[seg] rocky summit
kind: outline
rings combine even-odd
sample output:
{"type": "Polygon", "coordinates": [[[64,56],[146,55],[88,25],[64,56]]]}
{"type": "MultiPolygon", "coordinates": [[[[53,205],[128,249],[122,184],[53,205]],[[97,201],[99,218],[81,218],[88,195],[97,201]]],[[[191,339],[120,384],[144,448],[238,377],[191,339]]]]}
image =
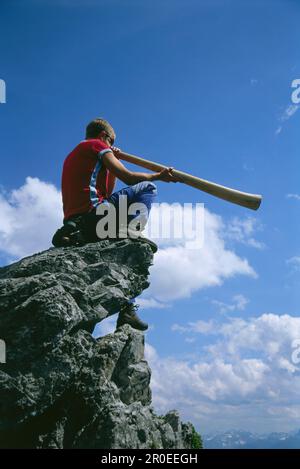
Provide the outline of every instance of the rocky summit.
{"type": "Polygon", "coordinates": [[[96,340],[91,335],[94,325],[105,318],[118,312],[121,306],[131,298],[139,295],[149,286],[148,277],[153,258],[151,248],[147,243],[135,240],[126,239],[112,241],[106,240],[76,248],[52,248],[0,269],[0,338],[6,347],[6,362],[0,364],[0,448],[51,448],[56,449],[79,448],[194,448],[198,446],[199,437],[191,423],[182,423],[176,411],[171,411],[164,416],[157,416],[151,406],[150,369],[144,357],[144,334],[126,325],[110,334],[96,340]]]}

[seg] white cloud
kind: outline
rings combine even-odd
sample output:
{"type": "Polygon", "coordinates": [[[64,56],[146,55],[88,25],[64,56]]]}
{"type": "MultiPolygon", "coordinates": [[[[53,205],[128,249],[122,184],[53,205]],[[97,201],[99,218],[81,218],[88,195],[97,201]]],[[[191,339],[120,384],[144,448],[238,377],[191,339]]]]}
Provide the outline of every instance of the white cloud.
{"type": "Polygon", "coordinates": [[[212,320],[208,321],[204,321],[200,320],[196,322],[189,322],[186,326],[182,326],[177,324],[173,324],[171,328],[172,331],[177,331],[181,333],[192,332],[194,332],[204,334],[209,334],[213,332],[215,325],[214,327],[214,323],[212,320]]]}
{"type": "Polygon", "coordinates": [[[277,135],[280,133],[281,133],[283,127],[283,123],[287,121],[296,113],[300,106],[296,104],[289,104],[278,119],[281,124],[278,126],[275,132],[276,136],[277,135]]]}
{"type": "Polygon", "coordinates": [[[280,118],[282,122],[286,121],[292,117],[297,111],[299,107],[298,105],[294,104],[290,104],[285,110],[280,118]]]}
{"type": "Polygon", "coordinates": [[[287,263],[292,264],[300,264],[300,256],[293,256],[293,257],[288,259],[287,262],[287,263]]]}
{"type": "Polygon", "coordinates": [[[290,258],[285,262],[292,267],[294,271],[299,271],[300,269],[300,256],[294,256],[290,258]]]}
{"type": "Polygon", "coordinates": [[[218,309],[221,314],[224,314],[228,312],[231,312],[239,310],[239,311],[243,311],[249,302],[249,301],[244,295],[240,294],[232,296],[232,303],[228,304],[220,301],[218,300],[212,300],[212,304],[214,304],[218,309]]]}
{"type": "MultiPolygon", "coordinates": [[[[220,325],[219,332],[226,339],[226,351],[230,354],[237,354],[241,351],[246,350],[260,351],[269,361],[276,362],[283,356],[287,354],[291,361],[291,345],[294,340],[300,337],[300,318],[290,316],[286,314],[280,316],[275,314],[269,313],[256,318],[246,320],[238,318],[236,319],[232,318],[228,324],[220,325]]],[[[224,345],[222,342],[222,350],[215,347],[213,348],[220,354],[224,352],[224,345]]]]}
{"type": "Polygon", "coordinates": [[[287,198],[291,198],[296,200],[300,200],[300,195],[295,193],[289,193],[291,194],[287,194],[286,197],[287,198]]]}
{"type": "MultiPolygon", "coordinates": [[[[154,404],[160,413],[172,408],[177,408],[182,414],[184,418],[192,420],[200,431],[206,432],[218,429],[239,428],[255,431],[289,430],[297,426],[300,416],[300,368],[292,361],[293,341],[300,338],[300,318],[288,315],[264,314],[258,317],[245,320],[240,318],[230,319],[223,323],[218,324],[208,321],[206,330],[216,342],[208,346],[200,347],[199,340],[194,344],[199,356],[195,359],[164,357],[160,357],[153,348],[146,347],[147,357],[152,369],[152,387],[154,404]]],[[[186,326],[173,326],[173,331],[190,334],[191,330],[198,332],[190,323],[186,326]]],[[[200,335],[205,329],[205,322],[201,320],[200,335]]]]}
{"type": "Polygon", "coordinates": [[[263,230],[263,226],[256,218],[248,216],[248,217],[244,219],[240,219],[235,217],[227,223],[225,228],[226,238],[245,245],[259,249],[263,249],[265,247],[264,243],[257,240],[254,237],[255,232],[263,230]]]}
{"type": "Polygon", "coordinates": [[[8,260],[19,258],[50,247],[52,235],[57,228],[61,225],[63,216],[62,209],[61,195],[54,185],[42,181],[37,178],[27,177],[24,185],[17,189],[9,193],[2,192],[0,195],[0,209],[1,213],[0,224],[0,253],[5,256],[8,260]]]}
{"type": "Polygon", "coordinates": [[[141,309],[150,308],[154,308],[161,309],[170,308],[171,306],[171,305],[166,303],[160,302],[156,300],[153,298],[147,298],[149,299],[143,298],[139,298],[138,302],[141,309]]]}
{"type": "Polygon", "coordinates": [[[189,343],[193,343],[197,340],[193,337],[186,337],[185,340],[185,342],[189,343]]]}
{"type": "Polygon", "coordinates": [[[247,163],[243,163],[243,169],[248,172],[250,172],[254,171],[254,168],[253,167],[248,165],[247,163]]]}
{"type": "MultiPolygon", "coordinates": [[[[163,302],[170,302],[180,298],[190,297],[195,292],[208,287],[221,285],[224,281],[237,275],[246,275],[254,278],[257,276],[247,259],[239,257],[235,252],[226,247],[224,237],[224,224],[221,217],[204,209],[204,244],[196,249],[190,248],[184,235],[179,239],[170,241],[166,239],[158,241],[160,248],[155,255],[154,264],[150,269],[150,287],[143,293],[143,298],[163,302]]],[[[236,218],[229,226],[239,226],[240,233],[239,237],[232,229],[231,239],[252,243],[252,236],[255,224],[251,221],[241,222],[240,226],[236,218]],[[250,232],[251,238],[247,238],[250,232]]],[[[176,224],[176,211],[174,219],[176,224]]]]}

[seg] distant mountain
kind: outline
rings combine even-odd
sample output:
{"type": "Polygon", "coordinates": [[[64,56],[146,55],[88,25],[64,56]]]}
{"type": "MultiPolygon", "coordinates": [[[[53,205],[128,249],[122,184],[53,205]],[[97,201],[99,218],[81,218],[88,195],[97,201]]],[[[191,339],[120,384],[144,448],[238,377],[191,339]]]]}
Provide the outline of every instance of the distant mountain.
{"type": "Polygon", "coordinates": [[[300,449],[300,430],[288,433],[256,434],[244,431],[233,430],[228,432],[204,435],[203,440],[205,449],[300,449]]]}

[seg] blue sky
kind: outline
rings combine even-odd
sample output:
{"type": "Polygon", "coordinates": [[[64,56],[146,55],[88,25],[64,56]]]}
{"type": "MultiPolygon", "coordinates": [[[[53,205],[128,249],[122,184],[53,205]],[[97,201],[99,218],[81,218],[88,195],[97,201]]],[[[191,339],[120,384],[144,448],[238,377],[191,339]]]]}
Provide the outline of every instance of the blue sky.
{"type": "MultiPolygon", "coordinates": [[[[162,245],[151,272],[152,286],[143,296],[141,316],[152,326],[146,336],[148,358],[152,365],[154,402],[158,410],[165,411],[170,405],[179,409],[185,418],[191,418],[202,433],[235,427],[253,431],[289,430],[297,427],[300,415],[299,371],[291,359],[292,341],[300,337],[299,302],[300,253],[299,248],[299,135],[300,113],[291,100],[292,81],[300,77],[299,40],[300,3],[296,1],[193,1],[35,0],[2,0],[0,8],[0,79],[5,80],[7,89],[6,104],[0,104],[1,174],[0,264],[6,263],[49,246],[52,232],[60,222],[60,182],[62,162],[71,149],[82,139],[87,122],[99,115],[111,121],[117,133],[116,145],[125,150],[222,184],[249,192],[264,194],[263,204],[257,213],[225,202],[186,186],[158,183],[159,202],[204,203],[207,211],[207,231],[203,251],[190,255],[182,244],[172,251],[170,246],[162,245]],[[172,264],[172,272],[165,267],[172,264]],[[159,288],[166,287],[165,295],[159,288]]],[[[102,333],[113,328],[111,321],[102,326],[102,333]]]]}

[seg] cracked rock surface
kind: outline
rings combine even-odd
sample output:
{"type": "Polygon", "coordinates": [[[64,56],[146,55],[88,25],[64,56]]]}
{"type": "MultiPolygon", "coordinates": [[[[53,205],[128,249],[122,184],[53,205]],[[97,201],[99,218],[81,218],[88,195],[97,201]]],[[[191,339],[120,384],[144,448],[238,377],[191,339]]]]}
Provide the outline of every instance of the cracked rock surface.
{"type": "Polygon", "coordinates": [[[151,371],[144,356],[144,334],[125,325],[114,333],[95,340],[90,333],[96,323],[113,314],[117,313],[122,305],[131,298],[140,295],[149,285],[148,279],[149,269],[153,261],[153,254],[149,245],[139,241],[127,239],[116,241],[106,240],[76,248],[52,248],[0,269],[0,338],[6,342],[7,362],[0,365],[0,448],[51,448],[55,449],[86,448],[191,448],[194,431],[192,424],[181,422],[177,411],[172,411],[164,416],[157,416],[152,408],[150,383],[151,371]]]}

